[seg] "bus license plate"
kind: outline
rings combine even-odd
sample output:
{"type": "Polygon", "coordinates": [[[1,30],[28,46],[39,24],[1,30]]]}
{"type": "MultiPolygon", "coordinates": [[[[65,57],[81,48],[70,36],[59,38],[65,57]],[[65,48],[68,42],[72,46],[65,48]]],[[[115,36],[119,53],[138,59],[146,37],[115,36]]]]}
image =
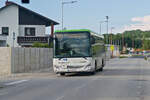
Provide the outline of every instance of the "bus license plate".
{"type": "Polygon", "coordinates": [[[64,60],[66,63],[67,59],[68,58],[63,58],[63,62],[64,60]]]}

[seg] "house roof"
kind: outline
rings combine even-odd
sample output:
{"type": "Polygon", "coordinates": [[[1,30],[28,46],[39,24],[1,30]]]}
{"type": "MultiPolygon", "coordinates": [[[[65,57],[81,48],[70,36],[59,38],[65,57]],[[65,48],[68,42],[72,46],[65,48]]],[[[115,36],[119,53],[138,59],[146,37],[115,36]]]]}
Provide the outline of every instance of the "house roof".
{"type": "Polygon", "coordinates": [[[19,8],[20,9],[27,12],[28,13],[33,14],[31,15],[38,17],[41,21],[42,19],[42,24],[44,24],[46,26],[50,26],[51,24],[56,25],[60,24],[59,23],[42,15],[35,12],[24,7],[17,4],[13,2],[9,2],[11,1],[7,2],[7,5],[1,8],[0,7],[0,11],[4,9],[9,6],[14,5],[18,6],[19,8]]]}

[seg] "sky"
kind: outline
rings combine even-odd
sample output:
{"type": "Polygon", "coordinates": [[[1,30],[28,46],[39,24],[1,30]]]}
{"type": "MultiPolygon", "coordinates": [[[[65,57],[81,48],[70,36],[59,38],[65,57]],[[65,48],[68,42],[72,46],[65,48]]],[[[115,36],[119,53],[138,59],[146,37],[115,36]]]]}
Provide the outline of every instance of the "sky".
{"type": "MultiPolygon", "coordinates": [[[[145,31],[146,30],[150,30],[150,0],[75,0],[78,2],[71,4],[65,4],[64,7],[64,27],[67,29],[89,29],[98,33],[100,33],[100,22],[102,21],[106,21],[106,16],[109,16],[109,32],[111,32],[111,26],[115,28],[112,31],[114,33],[123,32],[127,30],[133,30],[140,29],[145,31]]],[[[43,15],[47,17],[60,23],[60,24],[55,26],[55,30],[60,30],[62,25],[61,8],[61,6],[62,0],[30,0],[30,4],[23,4],[22,5],[21,0],[8,0],[19,4],[25,7],[43,15]]],[[[106,23],[103,23],[101,27],[102,31],[102,33],[106,33],[107,31],[107,27],[106,23]]],[[[4,6],[6,0],[0,0],[0,7],[4,6]]],[[[50,28],[47,28],[47,33],[50,33],[50,28]]],[[[64,2],[68,2],[73,0],[63,0],[64,2]]]]}

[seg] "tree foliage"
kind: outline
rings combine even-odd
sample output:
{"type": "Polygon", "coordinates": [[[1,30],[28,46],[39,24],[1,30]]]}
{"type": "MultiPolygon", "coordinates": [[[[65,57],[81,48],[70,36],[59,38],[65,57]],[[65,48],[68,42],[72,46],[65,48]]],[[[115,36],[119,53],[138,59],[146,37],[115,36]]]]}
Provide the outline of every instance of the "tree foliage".
{"type": "Polygon", "coordinates": [[[47,43],[42,43],[36,42],[34,43],[33,43],[32,47],[43,48],[52,48],[53,46],[53,44],[51,42],[50,45],[47,43]]]}
{"type": "Polygon", "coordinates": [[[124,46],[126,46],[132,48],[132,47],[135,48],[139,48],[150,49],[150,31],[149,31],[134,30],[130,31],[126,31],[122,33],[113,34],[104,34],[105,39],[105,43],[108,44],[112,43],[110,42],[111,36],[112,35],[112,38],[113,44],[119,45],[118,44],[122,46],[123,46],[123,42],[124,42],[124,46]]]}

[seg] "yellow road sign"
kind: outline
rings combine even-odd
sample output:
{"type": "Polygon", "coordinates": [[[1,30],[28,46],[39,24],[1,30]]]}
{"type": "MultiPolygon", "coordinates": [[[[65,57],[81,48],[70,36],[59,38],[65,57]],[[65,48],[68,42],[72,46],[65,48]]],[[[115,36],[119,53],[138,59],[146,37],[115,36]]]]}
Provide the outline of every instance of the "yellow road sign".
{"type": "Polygon", "coordinates": [[[111,45],[110,48],[112,52],[114,49],[114,45],[111,45]]]}

